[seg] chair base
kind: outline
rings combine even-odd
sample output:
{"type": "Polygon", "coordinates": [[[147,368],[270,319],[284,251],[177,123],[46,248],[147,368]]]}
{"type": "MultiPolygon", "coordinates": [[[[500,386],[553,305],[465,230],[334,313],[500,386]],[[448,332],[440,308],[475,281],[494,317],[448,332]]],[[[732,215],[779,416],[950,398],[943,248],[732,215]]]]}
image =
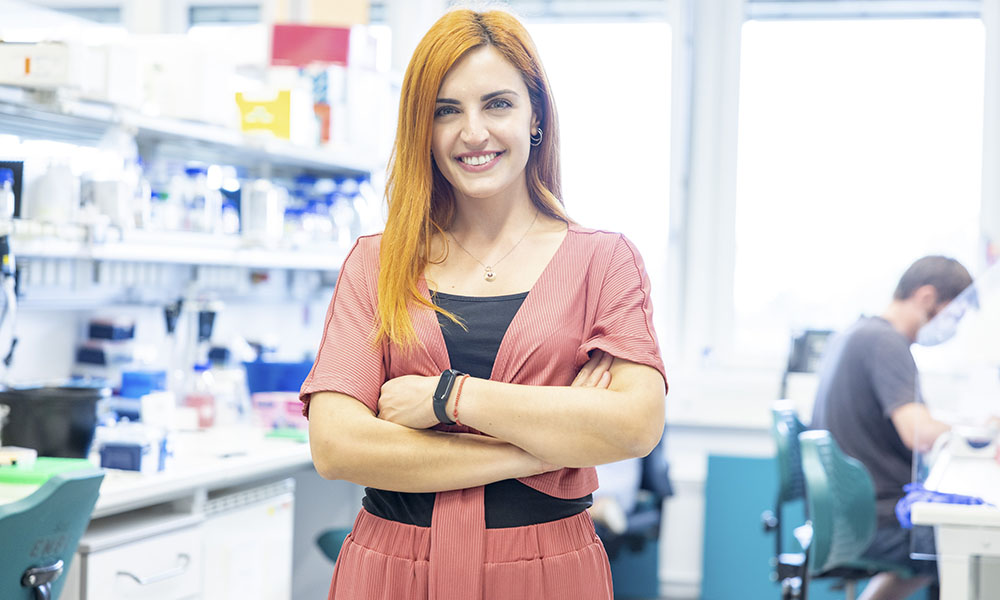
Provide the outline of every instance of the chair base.
{"type": "Polygon", "coordinates": [[[21,586],[33,589],[33,596],[34,600],[51,600],[51,585],[62,573],[64,564],[62,560],[58,560],[51,564],[27,569],[24,573],[21,580],[21,586]]]}

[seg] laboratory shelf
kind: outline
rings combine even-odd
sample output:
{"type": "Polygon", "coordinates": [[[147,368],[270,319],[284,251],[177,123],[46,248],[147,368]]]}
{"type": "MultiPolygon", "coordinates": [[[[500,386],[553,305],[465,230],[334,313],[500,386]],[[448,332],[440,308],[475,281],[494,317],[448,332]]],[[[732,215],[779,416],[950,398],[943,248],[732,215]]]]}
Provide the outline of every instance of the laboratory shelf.
{"type": "Polygon", "coordinates": [[[51,140],[87,145],[97,144],[109,127],[117,125],[133,132],[141,150],[181,160],[210,162],[248,168],[255,176],[281,176],[306,171],[322,174],[359,175],[381,168],[377,158],[347,147],[302,147],[283,140],[246,135],[235,129],[215,124],[147,115],[134,110],[105,103],[71,98],[54,91],[38,91],[0,84],[0,134],[11,134],[26,138],[51,140]]]}
{"type": "Polygon", "coordinates": [[[41,235],[25,233],[26,227],[16,227],[12,242],[12,250],[16,259],[70,259],[123,262],[241,267],[259,269],[337,271],[346,255],[346,249],[334,244],[319,244],[306,248],[269,248],[249,245],[237,236],[222,236],[185,232],[129,232],[120,239],[109,241],[89,241],[82,235],[41,235]]]}

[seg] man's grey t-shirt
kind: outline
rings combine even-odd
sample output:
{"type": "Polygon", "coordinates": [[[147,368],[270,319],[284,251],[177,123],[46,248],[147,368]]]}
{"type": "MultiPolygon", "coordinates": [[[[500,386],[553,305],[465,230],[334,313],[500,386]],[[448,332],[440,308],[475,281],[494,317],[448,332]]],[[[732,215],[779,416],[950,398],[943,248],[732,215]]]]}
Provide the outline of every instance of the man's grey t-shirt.
{"type": "Polygon", "coordinates": [[[876,490],[878,526],[898,525],[894,515],[894,505],[904,494],[902,486],[912,480],[912,451],[904,445],[891,420],[891,414],[897,408],[909,402],[922,402],[916,365],[910,350],[910,341],[882,317],[864,317],[832,340],[820,364],[818,388],[813,414],[812,428],[829,430],[838,444],[846,453],[862,462],[871,474],[876,490]]]}

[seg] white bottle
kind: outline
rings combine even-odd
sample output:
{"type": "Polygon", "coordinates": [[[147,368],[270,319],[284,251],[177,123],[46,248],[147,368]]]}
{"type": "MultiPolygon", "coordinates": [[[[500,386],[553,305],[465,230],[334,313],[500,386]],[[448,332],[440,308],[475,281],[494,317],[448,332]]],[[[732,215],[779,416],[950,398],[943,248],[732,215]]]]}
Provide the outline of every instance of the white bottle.
{"type": "Polygon", "coordinates": [[[186,178],[183,187],[186,230],[211,233],[221,233],[222,227],[222,198],[219,190],[208,184],[208,167],[193,164],[185,169],[186,178]]]}
{"type": "Polygon", "coordinates": [[[0,220],[7,221],[13,218],[15,201],[13,190],[13,171],[3,167],[0,171],[0,220]]]}

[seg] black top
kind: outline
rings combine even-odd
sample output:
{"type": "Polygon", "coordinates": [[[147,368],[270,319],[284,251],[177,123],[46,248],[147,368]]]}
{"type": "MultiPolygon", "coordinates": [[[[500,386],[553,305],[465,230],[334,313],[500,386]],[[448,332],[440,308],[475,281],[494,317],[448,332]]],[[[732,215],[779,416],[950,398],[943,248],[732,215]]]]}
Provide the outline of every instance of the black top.
{"type": "MultiPolygon", "coordinates": [[[[438,292],[432,295],[433,302],[456,316],[466,325],[467,331],[442,315],[438,316],[452,368],[479,378],[489,379],[497,353],[505,333],[528,293],[489,297],[476,297],[453,295],[438,292]]],[[[580,513],[592,505],[592,495],[570,500],[555,498],[538,491],[514,479],[510,479],[486,485],[484,499],[486,528],[516,527],[553,521],[580,513]]],[[[377,516],[406,524],[430,527],[435,493],[408,493],[387,491],[368,487],[363,502],[364,509],[377,516]]]]}

